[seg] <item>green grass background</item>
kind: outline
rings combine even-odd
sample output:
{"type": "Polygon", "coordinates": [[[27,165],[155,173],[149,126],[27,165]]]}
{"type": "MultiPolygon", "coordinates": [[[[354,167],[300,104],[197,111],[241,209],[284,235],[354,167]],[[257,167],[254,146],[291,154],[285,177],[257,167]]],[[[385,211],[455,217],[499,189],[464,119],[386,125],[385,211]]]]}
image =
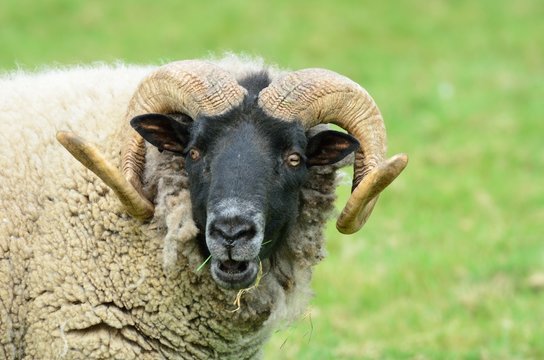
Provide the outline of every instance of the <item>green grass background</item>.
{"type": "MultiPolygon", "coordinates": [[[[132,63],[157,63],[231,51],[259,55],[286,68],[325,67],[347,75],[367,88],[382,109],[388,130],[389,153],[406,152],[411,156],[407,170],[382,196],[368,224],[354,236],[342,236],[335,231],[333,221],[327,229],[329,257],[316,267],[314,281],[315,297],[306,316],[275,335],[266,348],[265,359],[544,359],[544,289],[533,278],[544,273],[544,3],[539,0],[453,0],[361,1],[279,0],[155,1],[3,0],[0,4],[0,70],[20,68],[31,70],[46,66],[120,60],[132,63]]],[[[349,190],[346,186],[339,190],[340,200],[345,199],[349,190]]]]}

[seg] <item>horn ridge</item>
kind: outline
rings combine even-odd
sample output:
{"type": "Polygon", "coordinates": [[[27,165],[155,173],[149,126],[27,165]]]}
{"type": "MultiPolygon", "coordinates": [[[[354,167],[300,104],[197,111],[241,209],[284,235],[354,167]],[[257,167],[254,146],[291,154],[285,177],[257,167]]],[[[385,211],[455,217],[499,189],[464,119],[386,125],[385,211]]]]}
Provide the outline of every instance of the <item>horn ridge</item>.
{"type": "Polygon", "coordinates": [[[129,126],[129,122],[133,117],[147,113],[163,113],[182,112],[194,119],[201,115],[208,116],[220,115],[241,104],[247,93],[245,89],[238,84],[232,75],[225,70],[210,62],[199,60],[184,60],[167,64],[159,68],[150,74],[141,82],[129,103],[124,126],[124,139],[122,147],[122,160],[121,169],[124,176],[140,194],[144,198],[141,179],[145,161],[145,142],[138,133],[129,126]]]}

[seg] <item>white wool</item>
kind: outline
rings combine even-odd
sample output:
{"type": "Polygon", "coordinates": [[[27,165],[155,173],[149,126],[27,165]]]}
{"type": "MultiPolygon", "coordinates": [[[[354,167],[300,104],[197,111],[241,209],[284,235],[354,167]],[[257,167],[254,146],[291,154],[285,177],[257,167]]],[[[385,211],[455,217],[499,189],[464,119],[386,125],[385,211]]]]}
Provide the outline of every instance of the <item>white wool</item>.
{"type": "MultiPolygon", "coordinates": [[[[302,209],[295,229],[273,257],[263,261],[264,275],[258,287],[243,296],[240,311],[233,312],[236,292],[219,288],[211,278],[208,268],[195,271],[203,261],[195,239],[198,230],[192,220],[190,199],[182,161],[151,147],[147,147],[145,175],[146,190],[154,195],[155,215],[150,222],[142,223],[127,216],[110,189],[68,154],[55,140],[57,130],[70,130],[95,143],[113,164],[120,164],[119,137],[128,103],[138,83],[155,67],[98,64],[91,67],[51,69],[33,75],[18,71],[0,77],[0,224],[0,358],[110,358],[139,359],[164,358],[212,358],[235,359],[260,357],[262,346],[274,328],[301,315],[311,295],[310,284],[312,267],[324,257],[322,229],[334,201],[335,167],[312,170],[310,180],[301,192],[302,209]]],[[[266,65],[261,60],[230,56],[214,61],[240,79],[249,71],[267,70],[274,79],[282,72],[266,65]]]]}

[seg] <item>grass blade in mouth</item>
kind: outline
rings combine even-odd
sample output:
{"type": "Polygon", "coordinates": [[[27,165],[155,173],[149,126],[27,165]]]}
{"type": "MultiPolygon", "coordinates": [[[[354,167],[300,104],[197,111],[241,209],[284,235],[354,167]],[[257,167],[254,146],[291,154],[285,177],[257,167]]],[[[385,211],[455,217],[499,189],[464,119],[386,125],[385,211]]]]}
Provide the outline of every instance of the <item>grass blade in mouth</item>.
{"type": "Polygon", "coordinates": [[[201,271],[204,266],[208,263],[212,256],[210,254],[207,259],[201,264],[200,264],[196,270],[196,272],[197,272],[201,271]]]}
{"type": "Polygon", "coordinates": [[[239,311],[241,307],[241,299],[243,294],[258,287],[261,280],[263,276],[263,269],[262,262],[259,258],[259,269],[257,277],[255,283],[249,287],[244,289],[240,289],[237,294],[233,304],[237,306],[234,310],[229,310],[233,313],[239,311]]]}

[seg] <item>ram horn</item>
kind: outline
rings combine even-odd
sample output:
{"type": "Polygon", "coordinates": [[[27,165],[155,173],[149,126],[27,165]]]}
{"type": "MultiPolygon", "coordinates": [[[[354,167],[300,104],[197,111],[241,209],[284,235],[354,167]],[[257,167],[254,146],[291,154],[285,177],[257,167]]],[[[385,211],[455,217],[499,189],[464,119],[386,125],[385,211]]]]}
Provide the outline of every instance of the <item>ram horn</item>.
{"type": "Polygon", "coordinates": [[[337,228],[341,233],[350,234],[356,232],[362,227],[371,213],[380,192],[392,182],[407,165],[408,157],[403,153],[385,161],[386,143],[385,128],[381,113],[371,96],[360,86],[346,77],[325,69],[306,69],[285,74],[259,93],[259,104],[268,115],[287,121],[299,121],[307,128],[323,123],[333,123],[343,128],[353,135],[360,143],[360,147],[355,156],[352,193],[337,221],[337,228]]]}
{"type": "Polygon", "coordinates": [[[71,132],[63,131],[59,131],[56,136],[57,140],[79,161],[86,167],[94,173],[111,188],[124,206],[129,214],[138,219],[144,220],[150,218],[153,214],[154,210],[153,205],[150,201],[140,195],[130,183],[124,178],[119,169],[106,160],[95,146],[82,138],[71,132]]]}
{"type": "Polygon", "coordinates": [[[170,63],[159,68],[146,77],[139,85],[129,104],[125,119],[123,131],[121,171],[117,170],[118,174],[113,175],[112,166],[107,164],[103,158],[97,152],[84,150],[90,145],[61,134],[61,138],[65,138],[73,150],[67,149],[73,154],[83,154],[83,157],[74,156],[87,167],[94,172],[111,187],[132,216],[144,220],[151,218],[154,212],[153,206],[143,193],[141,179],[145,163],[145,144],[143,138],[134,130],[129,125],[130,120],[136,116],[148,113],[183,113],[195,119],[199,116],[218,116],[241,104],[246,94],[246,90],[238,84],[232,75],[214,64],[204,61],[190,60],[170,63]],[[104,160],[101,164],[93,164],[94,159],[100,159],[104,160]],[[105,167],[109,170],[104,171],[99,170],[105,167]]]}

